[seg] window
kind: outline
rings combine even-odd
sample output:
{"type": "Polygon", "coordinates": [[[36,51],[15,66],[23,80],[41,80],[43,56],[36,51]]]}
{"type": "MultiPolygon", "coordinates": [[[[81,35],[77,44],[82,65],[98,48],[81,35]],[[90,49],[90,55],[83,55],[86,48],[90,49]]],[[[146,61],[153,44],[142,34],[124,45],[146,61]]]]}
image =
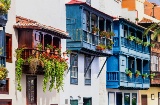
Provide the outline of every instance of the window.
{"type": "Polygon", "coordinates": [[[108,98],[109,102],[108,100],[108,105],[115,105],[115,93],[113,92],[108,92],[108,98]]]}
{"type": "Polygon", "coordinates": [[[85,60],[84,58],[85,62],[84,60],[84,66],[85,80],[85,85],[91,85],[91,66],[88,68],[89,65],[91,61],[91,57],[89,56],[85,56],[85,60]],[[88,69],[88,71],[86,70],[88,69]]]}
{"type": "Polygon", "coordinates": [[[130,105],[130,94],[128,93],[124,93],[124,105],[130,105]]]}
{"type": "Polygon", "coordinates": [[[132,93],[132,105],[137,105],[137,93],[132,93]]]}
{"type": "Polygon", "coordinates": [[[92,105],[92,98],[85,98],[84,96],[83,101],[83,105],[92,105]]]}
{"type": "Polygon", "coordinates": [[[6,61],[11,63],[12,61],[12,35],[7,33],[6,34],[6,61]]]}
{"type": "Polygon", "coordinates": [[[70,105],[78,105],[78,100],[70,100],[70,105]]]}
{"type": "Polygon", "coordinates": [[[151,55],[151,71],[158,71],[158,57],[153,55],[152,57],[151,55]]]}
{"type": "Polygon", "coordinates": [[[26,97],[27,105],[36,105],[37,103],[37,78],[38,77],[34,76],[27,75],[26,78],[26,97]]]}
{"type": "Polygon", "coordinates": [[[70,83],[73,84],[78,84],[78,55],[76,54],[71,54],[71,56],[70,60],[71,58],[70,62],[71,66],[70,75],[70,83]]]}
{"type": "Polygon", "coordinates": [[[8,78],[5,80],[1,80],[0,83],[0,94],[9,94],[9,79],[8,78]]]}
{"type": "Polygon", "coordinates": [[[12,105],[12,99],[0,99],[0,105],[12,105]]]}

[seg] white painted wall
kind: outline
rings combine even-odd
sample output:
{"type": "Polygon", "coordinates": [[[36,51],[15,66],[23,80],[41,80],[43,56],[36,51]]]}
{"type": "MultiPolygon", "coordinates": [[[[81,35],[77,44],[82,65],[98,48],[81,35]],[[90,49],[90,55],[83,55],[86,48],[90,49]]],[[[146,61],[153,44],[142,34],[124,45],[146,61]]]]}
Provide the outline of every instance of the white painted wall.
{"type": "Polygon", "coordinates": [[[58,28],[62,30],[66,30],[66,20],[65,5],[65,1],[63,0],[16,0],[16,15],[25,17],[30,19],[35,20],[43,24],[55,27],[56,28],[58,28]]]}
{"type": "MultiPolygon", "coordinates": [[[[9,94],[0,94],[0,99],[12,99],[12,103],[13,105],[17,105],[16,98],[15,83],[15,65],[14,67],[15,63],[15,58],[13,57],[12,61],[14,62],[12,63],[6,63],[6,66],[9,71],[7,79],[8,77],[10,82],[9,90],[9,94]]],[[[16,32],[13,28],[13,24],[15,23],[15,0],[12,0],[11,3],[11,7],[9,11],[8,12],[8,21],[6,25],[6,33],[12,34],[12,41],[13,39],[12,43],[13,47],[12,45],[12,51],[14,51],[14,50],[17,46],[17,43],[16,32]]],[[[12,57],[14,54],[14,52],[13,52],[12,53],[12,57]]]]}
{"type": "MultiPolygon", "coordinates": [[[[100,70],[99,63],[99,58],[95,58],[93,62],[92,61],[91,70],[91,86],[86,86],[84,83],[84,56],[83,54],[79,54],[78,57],[78,85],[76,85],[70,84],[70,72],[66,73],[65,77],[64,86],[64,91],[61,91],[60,95],[61,95],[60,101],[60,105],[70,105],[70,96],[74,97],[72,98],[74,99],[78,99],[78,95],[79,96],[82,98],[78,101],[78,105],[83,105],[83,97],[92,97],[92,105],[99,105],[99,78],[97,78],[97,76],[100,70]],[[68,104],[65,104],[65,99],[68,99],[68,104]]],[[[70,61],[69,59],[68,61],[70,61]]]]}

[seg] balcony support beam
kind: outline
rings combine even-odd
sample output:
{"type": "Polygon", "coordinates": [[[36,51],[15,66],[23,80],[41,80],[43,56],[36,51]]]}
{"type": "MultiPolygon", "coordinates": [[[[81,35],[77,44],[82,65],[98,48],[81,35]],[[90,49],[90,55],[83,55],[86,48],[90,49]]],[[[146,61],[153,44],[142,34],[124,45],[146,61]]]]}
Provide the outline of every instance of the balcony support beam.
{"type": "Polygon", "coordinates": [[[90,62],[88,66],[86,71],[85,71],[84,75],[85,77],[87,73],[95,57],[95,55],[90,62]]]}
{"type": "Polygon", "coordinates": [[[105,64],[106,64],[107,60],[109,57],[106,57],[106,59],[101,68],[99,73],[98,74],[97,79],[101,73],[103,69],[105,64]]]}
{"type": "Polygon", "coordinates": [[[134,74],[136,72],[137,68],[137,62],[135,57],[134,64],[134,74]]]}

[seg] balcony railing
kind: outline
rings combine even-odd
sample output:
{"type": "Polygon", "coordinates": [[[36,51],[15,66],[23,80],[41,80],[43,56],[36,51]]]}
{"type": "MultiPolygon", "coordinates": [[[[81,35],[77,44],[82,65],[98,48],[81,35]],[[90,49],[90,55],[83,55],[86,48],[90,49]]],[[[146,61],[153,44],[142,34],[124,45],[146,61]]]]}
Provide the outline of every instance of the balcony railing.
{"type": "MultiPolygon", "coordinates": [[[[97,45],[102,44],[106,46],[110,45],[110,39],[108,39],[104,37],[100,37],[99,35],[95,34],[92,33],[81,29],[75,29],[73,30],[67,30],[71,33],[70,34],[71,39],[67,40],[67,45],[68,49],[70,47],[78,48],[81,47],[89,49],[89,50],[98,51],[96,48],[97,45]]],[[[111,53],[111,50],[107,50],[109,51],[101,51],[104,53],[111,53]]]]}
{"type": "Polygon", "coordinates": [[[136,87],[136,85],[140,85],[140,88],[146,88],[144,84],[148,84],[149,87],[150,81],[149,77],[145,78],[145,79],[140,75],[137,77],[135,77],[135,74],[132,74],[132,78],[131,78],[128,76],[127,76],[125,72],[113,71],[107,71],[107,78],[106,76],[107,85],[110,86],[112,85],[112,88],[114,88],[114,86],[117,87],[123,86],[126,87],[124,86],[129,87],[136,87]],[[129,85],[130,83],[134,85],[129,85]],[[123,85],[123,83],[125,84],[127,85],[123,85]]]}
{"type": "MultiPolygon", "coordinates": [[[[150,53],[150,49],[149,48],[151,47],[147,46],[147,47],[140,45],[142,44],[137,44],[135,41],[131,41],[126,38],[122,37],[121,38],[121,44],[122,46],[127,48],[130,49],[140,52],[145,53],[150,53]]],[[[119,45],[116,43],[120,41],[116,41],[120,39],[116,37],[115,38],[114,36],[113,40],[115,44],[114,45],[114,46],[119,45]]]]}

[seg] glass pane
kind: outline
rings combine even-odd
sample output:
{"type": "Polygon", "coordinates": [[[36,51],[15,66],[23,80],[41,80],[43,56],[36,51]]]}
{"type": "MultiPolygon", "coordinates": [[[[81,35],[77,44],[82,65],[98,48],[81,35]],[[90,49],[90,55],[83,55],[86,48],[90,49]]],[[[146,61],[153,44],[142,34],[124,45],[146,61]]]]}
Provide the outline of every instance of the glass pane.
{"type": "Polygon", "coordinates": [[[128,93],[124,93],[124,104],[126,105],[130,105],[130,94],[128,93]]]}
{"type": "Polygon", "coordinates": [[[132,93],[132,105],[137,105],[137,93],[132,93]]]}
{"type": "Polygon", "coordinates": [[[109,93],[109,105],[115,105],[115,98],[114,93],[109,93]]]}

